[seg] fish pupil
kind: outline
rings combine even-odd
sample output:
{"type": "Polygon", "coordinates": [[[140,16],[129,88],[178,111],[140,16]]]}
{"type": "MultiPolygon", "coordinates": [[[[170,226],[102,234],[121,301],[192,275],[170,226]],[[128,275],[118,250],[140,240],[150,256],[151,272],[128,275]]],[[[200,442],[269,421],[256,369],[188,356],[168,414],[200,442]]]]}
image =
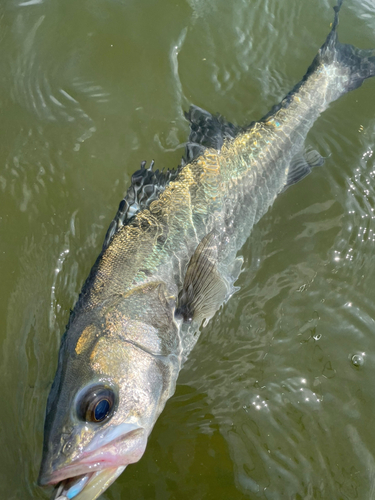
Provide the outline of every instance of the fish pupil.
{"type": "Polygon", "coordinates": [[[103,399],[97,403],[94,410],[94,417],[95,421],[100,421],[104,420],[107,416],[109,412],[110,408],[110,403],[107,399],[103,399]]]}

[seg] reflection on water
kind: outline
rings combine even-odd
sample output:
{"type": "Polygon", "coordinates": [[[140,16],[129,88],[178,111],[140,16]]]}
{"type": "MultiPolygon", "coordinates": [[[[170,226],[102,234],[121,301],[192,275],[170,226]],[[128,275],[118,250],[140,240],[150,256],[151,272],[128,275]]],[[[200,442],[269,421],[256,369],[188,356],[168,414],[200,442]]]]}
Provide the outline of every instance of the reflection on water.
{"type": "MultiPolygon", "coordinates": [[[[300,79],[327,34],[332,17],[331,2],[236,0],[232,2],[190,0],[186,2],[64,1],[8,1],[1,4],[1,97],[0,250],[2,277],[0,312],[3,327],[0,331],[3,415],[1,433],[0,492],[7,499],[49,498],[35,483],[41,454],[44,407],[57,360],[59,340],[82,284],[101,247],[103,236],[132,175],[141,160],[155,159],[157,165],[172,168],[178,164],[188,131],[182,114],[191,101],[242,125],[262,115],[300,79]]],[[[374,80],[334,104],[317,122],[307,141],[328,158],[325,165],[282,195],[254,231],[242,251],[246,269],[237,282],[241,288],[207,326],[181,374],[177,390],[156,425],[142,461],[130,467],[102,498],[111,499],[280,499],[375,498],[373,435],[375,350],[374,260],[375,230],[375,121],[374,80]]],[[[339,38],[365,48],[374,47],[375,10],[371,1],[347,0],[342,10],[339,38]]]]}

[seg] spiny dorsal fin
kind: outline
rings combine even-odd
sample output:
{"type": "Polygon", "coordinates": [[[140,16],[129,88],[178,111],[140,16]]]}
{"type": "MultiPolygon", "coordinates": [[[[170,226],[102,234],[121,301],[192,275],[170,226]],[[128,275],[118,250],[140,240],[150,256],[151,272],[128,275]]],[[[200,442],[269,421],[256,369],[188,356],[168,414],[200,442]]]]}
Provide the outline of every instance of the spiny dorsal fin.
{"type": "Polygon", "coordinates": [[[165,188],[167,184],[175,179],[182,167],[180,166],[176,169],[171,171],[161,172],[159,170],[153,171],[154,161],[150,162],[150,167],[146,168],[146,161],[141,162],[141,168],[132,175],[131,184],[124,197],[121,201],[117,212],[108,229],[103,245],[103,251],[107,248],[114,234],[123,226],[128,224],[138,212],[149,206],[160,194],[165,188]]]}
{"type": "Polygon", "coordinates": [[[234,139],[242,129],[225,120],[221,115],[214,116],[208,112],[196,106],[192,105],[189,110],[185,115],[186,119],[190,122],[190,131],[189,140],[186,144],[185,155],[183,159],[183,164],[189,163],[203,153],[206,148],[212,148],[220,151],[225,139],[234,139]]]}
{"type": "Polygon", "coordinates": [[[182,290],[179,293],[175,317],[189,323],[193,320],[198,322],[212,317],[216,311],[224,301],[228,292],[229,286],[220,274],[217,268],[218,258],[218,236],[216,232],[212,231],[201,240],[192,256],[188,265],[182,290]]]}

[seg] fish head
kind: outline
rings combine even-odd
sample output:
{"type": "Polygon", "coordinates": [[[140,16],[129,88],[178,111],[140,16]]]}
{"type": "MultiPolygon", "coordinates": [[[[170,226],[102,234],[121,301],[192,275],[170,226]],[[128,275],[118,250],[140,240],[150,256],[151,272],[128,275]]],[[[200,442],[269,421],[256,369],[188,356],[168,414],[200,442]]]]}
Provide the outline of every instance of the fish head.
{"type": "Polygon", "coordinates": [[[124,296],[113,297],[94,310],[79,311],[74,315],[61,342],[57,371],[47,402],[42,463],[38,481],[40,485],[56,485],[54,498],[67,498],[77,500],[94,500],[111,484],[127,465],[138,461],[144,453],[149,435],[168,398],[173,394],[179,369],[178,345],[178,327],[173,318],[173,307],[167,299],[161,285],[153,284],[141,287],[124,296]]]}

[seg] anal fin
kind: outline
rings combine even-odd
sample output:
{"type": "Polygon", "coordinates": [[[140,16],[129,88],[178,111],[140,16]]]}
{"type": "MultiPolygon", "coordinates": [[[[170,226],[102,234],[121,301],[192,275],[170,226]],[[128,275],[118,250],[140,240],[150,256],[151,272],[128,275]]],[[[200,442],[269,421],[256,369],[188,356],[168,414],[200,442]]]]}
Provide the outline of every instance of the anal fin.
{"type": "Polygon", "coordinates": [[[189,323],[193,321],[201,322],[204,318],[208,320],[214,315],[216,311],[225,300],[228,293],[228,284],[218,271],[218,241],[216,232],[212,231],[204,237],[198,245],[190,260],[188,265],[182,290],[179,293],[175,317],[189,323]]]}
{"type": "Polygon", "coordinates": [[[310,149],[312,150],[302,151],[298,153],[293,157],[291,162],[289,168],[287,176],[287,180],[283,190],[298,182],[311,172],[312,168],[316,166],[321,166],[325,163],[325,158],[320,155],[317,151],[310,149]]]}

